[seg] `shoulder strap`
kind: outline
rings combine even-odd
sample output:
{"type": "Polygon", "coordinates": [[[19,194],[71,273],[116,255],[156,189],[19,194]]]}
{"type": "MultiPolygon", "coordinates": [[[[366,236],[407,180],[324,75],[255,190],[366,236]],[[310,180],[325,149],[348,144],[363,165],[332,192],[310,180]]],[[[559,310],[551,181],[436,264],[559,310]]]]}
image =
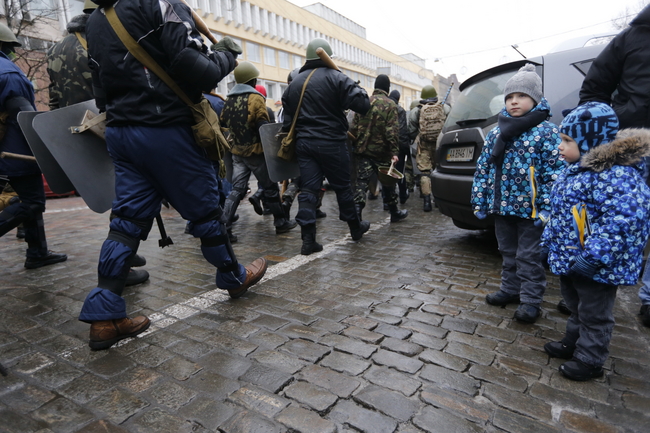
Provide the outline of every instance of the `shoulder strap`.
{"type": "Polygon", "coordinates": [[[188,105],[193,105],[192,101],[163,69],[132,37],[124,27],[116,13],[113,7],[104,8],[105,14],[111,26],[128,50],[133,56],[162,80],[188,105]]]}
{"type": "Polygon", "coordinates": [[[316,68],[312,70],[312,71],[308,76],[303,85],[298,105],[292,121],[292,123],[289,134],[292,134],[295,128],[295,127],[301,106],[306,88],[307,84],[309,81],[311,77],[316,71],[319,68],[316,68]]]}
{"type": "Polygon", "coordinates": [[[87,43],[86,39],[82,36],[80,32],[74,32],[75,35],[82,46],[87,52],[88,49],[87,43]]]}

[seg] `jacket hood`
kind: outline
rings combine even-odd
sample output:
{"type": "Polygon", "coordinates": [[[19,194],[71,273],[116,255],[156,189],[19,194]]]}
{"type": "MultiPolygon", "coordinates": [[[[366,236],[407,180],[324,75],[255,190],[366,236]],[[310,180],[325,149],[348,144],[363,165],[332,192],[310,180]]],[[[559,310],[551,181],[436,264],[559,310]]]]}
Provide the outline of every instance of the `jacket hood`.
{"type": "Polygon", "coordinates": [[[641,25],[650,26],[650,5],[648,5],[630,22],[630,26],[641,25]]]}
{"type": "Polygon", "coordinates": [[[254,88],[244,83],[237,83],[231,90],[227,95],[228,97],[246,94],[254,93],[264,97],[263,95],[254,88]]]}
{"type": "Polygon", "coordinates": [[[70,34],[77,32],[85,33],[86,25],[90,14],[81,14],[72,18],[69,22],[66,27],[67,32],[70,34]]]}
{"type": "Polygon", "coordinates": [[[645,157],[650,156],[650,129],[634,128],[619,130],[614,141],[594,147],[581,158],[580,163],[580,167],[597,172],[601,172],[615,165],[630,166],[636,166],[645,157]]]}

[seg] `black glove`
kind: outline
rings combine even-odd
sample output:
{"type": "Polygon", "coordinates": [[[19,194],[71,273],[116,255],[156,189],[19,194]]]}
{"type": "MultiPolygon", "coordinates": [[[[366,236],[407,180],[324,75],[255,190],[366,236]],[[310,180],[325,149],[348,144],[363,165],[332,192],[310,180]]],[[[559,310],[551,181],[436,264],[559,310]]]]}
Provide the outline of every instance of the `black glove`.
{"type": "Polygon", "coordinates": [[[218,43],[211,45],[211,50],[215,51],[224,52],[230,52],[236,57],[243,52],[242,48],[231,38],[229,36],[225,36],[218,43]]]}

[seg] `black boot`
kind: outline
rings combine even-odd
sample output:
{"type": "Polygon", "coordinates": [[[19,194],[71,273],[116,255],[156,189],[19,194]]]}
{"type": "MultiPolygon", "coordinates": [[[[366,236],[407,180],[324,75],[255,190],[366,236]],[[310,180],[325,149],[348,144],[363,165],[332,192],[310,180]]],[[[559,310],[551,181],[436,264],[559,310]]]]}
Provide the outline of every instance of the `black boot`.
{"type": "Polygon", "coordinates": [[[290,218],[290,211],[292,204],[293,200],[294,199],[288,196],[283,196],[283,200],[284,200],[281,205],[286,219],[289,220],[290,218]]]}
{"type": "Polygon", "coordinates": [[[301,236],[302,240],[301,255],[309,255],[315,252],[319,252],[323,250],[323,246],[316,241],[316,224],[308,224],[301,227],[301,236]]]}
{"type": "Polygon", "coordinates": [[[257,188],[259,189],[253,194],[249,197],[249,201],[252,205],[254,209],[255,212],[259,215],[263,215],[264,210],[262,201],[263,191],[261,188],[257,188]]]}
{"type": "Polygon", "coordinates": [[[364,233],[368,231],[370,227],[370,223],[368,221],[364,221],[359,219],[360,220],[348,221],[348,225],[350,229],[350,233],[353,240],[357,241],[361,239],[364,233]]]}
{"type": "Polygon", "coordinates": [[[355,203],[355,209],[359,218],[360,221],[363,220],[362,217],[362,212],[365,206],[365,203],[355,203]]]}
{"type": "Polygon", "coordinates": [[[432,210],[432,204],[431,195],[428,195],[424,197],[423,211],[426,212],[431,212],[432,210]]]}
{"type": "Polygon", "coordinates": [[[396,203],[395,205],[390,205],[391,223],[394,222],[399,222],[405,219],[408,215],[408,211],[406,210],[399,210],[396,203]]]}
{"type": "Polygon", "coordinates": [[[278,201],[269,202],[269,207],[271,211],[274,216],[274,225],[276,230],[276,234],[279,234],[287,232],[297,226],[296,220],[287,219],[278,198],[278,201]]]}

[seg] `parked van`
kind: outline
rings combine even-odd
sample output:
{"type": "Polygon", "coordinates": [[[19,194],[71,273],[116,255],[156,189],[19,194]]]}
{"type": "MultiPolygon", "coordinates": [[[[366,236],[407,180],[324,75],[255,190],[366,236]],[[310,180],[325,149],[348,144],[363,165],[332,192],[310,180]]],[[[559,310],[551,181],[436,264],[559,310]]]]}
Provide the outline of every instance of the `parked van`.
{"type": "Polygon", "coordinates": [[[477,160],[483,148],[485,136],[497,123],[498,114],[505,105],[503,90],[507,81],[526,63],[534,64],[538,73],[542,79],[544,95],[549,102],[552,116],[550,121],[559,125],[563,119],[562,110],[576,107],[579,101],[579,91],[583,81],[593,61],[606,45],[602,44],[551,53],[546,55],[512,62],[492,68],[471,77],[460,85],[460,94],[451,109],[438,140],[436,152],[436,167],[431,176],[433,195],[437,206],[441,213],[452,218],[455,225],[460,228],[473,230],[493,227],[493,220],[491,216],[482,221],[475,217],[470,204],[472,183],[477,160]]]}

